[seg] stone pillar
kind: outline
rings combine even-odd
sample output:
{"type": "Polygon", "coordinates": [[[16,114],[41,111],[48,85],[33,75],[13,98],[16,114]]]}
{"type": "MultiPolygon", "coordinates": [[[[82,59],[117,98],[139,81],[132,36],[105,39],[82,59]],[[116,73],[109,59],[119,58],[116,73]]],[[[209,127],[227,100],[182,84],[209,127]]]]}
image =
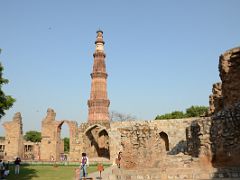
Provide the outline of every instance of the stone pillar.
{"type": "Polygon", "coordinates": [[[97,38],[95,42],[96,46],[96,47],[95,51],[93,55],[94,59],[93,71],[91,74],[92,81],[91,86],[91,91],[90,98],[88,101],[88,108],[89,106],[88,113],[88,122],[90,122],[109,121],[109,113],[108,108],[110,104],[110,101],[108,100],[107,93],[107,77],[105,61],[106,54],[105,56],[104,49],[103,33],[101,30],[97,31],[97,38]]]}
{"type": "Polygon", "coordinates": [[[5,159],[12,160],[16,158],[14,157],[18,157],[23,158],[23,135],[22,124],[22,120],[21,113],[20,112],[16,112],[14,116],[12,121],[7,122],[3,123],[6,133],[5,138],[5,152],[8,154],[5,154],[5,159]]]}
{"type": "Polygon", "coordinates": [[[48,161],[55,161],[57,157],[57,125],[59,125],[55,122],[55,118],[56,114],[53,109],[50,109],[50,107],[47,111],[47,115],[45,119],[43,119],[42,124],[42,129],[41,133],[42,137],[41,143],[40,158],[41,160],[48,161]]]}

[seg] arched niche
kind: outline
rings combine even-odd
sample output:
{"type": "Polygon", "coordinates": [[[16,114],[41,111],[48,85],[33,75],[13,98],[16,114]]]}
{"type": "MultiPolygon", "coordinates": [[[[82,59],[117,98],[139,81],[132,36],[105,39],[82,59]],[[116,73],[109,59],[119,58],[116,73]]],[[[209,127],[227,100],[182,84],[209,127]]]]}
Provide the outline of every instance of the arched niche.
{"type": "Polygon", "coordinates": [[[164,141],[165,145],[165,150],[168,151],[169,151],[169,142],[168,135],[164,132],[163,131],[159,133],[161,139],[164,141]]]}

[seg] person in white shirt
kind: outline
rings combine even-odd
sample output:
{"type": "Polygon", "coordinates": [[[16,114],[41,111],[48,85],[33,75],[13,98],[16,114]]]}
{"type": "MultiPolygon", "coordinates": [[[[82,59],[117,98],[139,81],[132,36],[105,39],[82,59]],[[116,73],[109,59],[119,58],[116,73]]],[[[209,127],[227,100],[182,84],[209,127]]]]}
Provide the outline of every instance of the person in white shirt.
{"type": "Polygon", "coordinates": [[[82,156],[80,168],[80,179],[84,178],[82,177],[87,177],[87,168],[89,165],[89,160],[86,153],[82,153],[82,156]]]}

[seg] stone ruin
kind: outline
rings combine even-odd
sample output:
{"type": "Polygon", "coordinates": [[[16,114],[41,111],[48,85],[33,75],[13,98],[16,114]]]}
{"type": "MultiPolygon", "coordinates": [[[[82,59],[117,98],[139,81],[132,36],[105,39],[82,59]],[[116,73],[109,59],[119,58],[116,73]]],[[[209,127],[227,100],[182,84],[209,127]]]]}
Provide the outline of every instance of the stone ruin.
{"type": "Polygon", "coordinates": [[[93,73],[91,74],[92,80],[91,98],[88,102],[89,110],[89,121],[78,126],[77,122],[66,120],[55,120],[56,114],[53,109],[47,109],[47,115],[42,121],[42,139],[41,143],[35,144],[23,141],[22,122],[21,113],[16,113],[12,121],[6,122],[3,125],[6,131],[5,140],[0,140],[0,154],[6,159],[11,159],[17,155],[27,160],[48,161],[60,161],[61,154],[63,153],[63,142],[60,137],[61,127],[65,123],[69,126],[70,134],[70,150],[68,156],[68,161],[79,161],[82,152],[86,152],[91,161],[102,161],[114,163],[118,153],[122,151],[121,169],[115,169],[109,177],[110,180],[125,179],[202,179],[234,178],[240,179],[240,87],[240,48],[230,49],[220,56],[219,61],[219,71],[222,82],[214,84],[212,90],[213,94],[209,96],[209,116],[196,118],[165,120],[113,122],[109,121],[108,109],[110,102],[107,97],[106,88],[106,80],[107,76],[105,67],[103,47],[102,31],[98,31],[98,36],[96,42],[96,50],[94,54],[94,64],[93,73]],[[99,91],[97,87],[101,87],[99,91]]]}
{"type": "Polygon", "coordinates": [[[220,82],[213,84],[212,91],[213,94],[209,96],[209,114],[213,114],[222,110],[223,109],[223,105],[222,90],[222,83],[220,82]]]}

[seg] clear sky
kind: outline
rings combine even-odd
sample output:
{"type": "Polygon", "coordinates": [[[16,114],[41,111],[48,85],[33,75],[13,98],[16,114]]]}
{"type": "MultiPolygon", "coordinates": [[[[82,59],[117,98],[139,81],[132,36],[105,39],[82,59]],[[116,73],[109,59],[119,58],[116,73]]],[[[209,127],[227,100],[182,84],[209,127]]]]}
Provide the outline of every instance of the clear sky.
{"type": "MultiPolygon", "coordinates": [[[[123,113],[135,115],[138,119],[151,120],[157,115],[177,110],[184,110],[192,105],[203,105],[208,106],[208,97],[211,92],[212,84],[219,81],[218,62],[219,55],[226,50],[240,45],[240,25],[239,21],[240,13],[239,9],[240,5],[240,0],[180,0],[130,0],[113,1],[107,0],[103,1],[59,0],[0,0],[0,46],[2,50],[0,60],[4,66],[4,77],[10,80],[9,84],[4,86],[5,93],[13,96],[17,101],[2,119],[1,123],[12,119],[15,112],[21,112],[23,119],[24,131],[33,130],[41,131],[41,121],[46,115],[47,107],[53,108],[57,114],[56,120],[75,120],[79,123],[87,121],[87,102],[89,98],[91,81],[90,75],[93,63],[93,54],[95,46],[96,31],[100,28],[104,31],[105,49],[107,55],[106,62],[108,75],[108,95],[111,102],[110,109],[123,113]]],[[[4,128],[0,127],[0,135],[4,133],[4,128]]]]}

